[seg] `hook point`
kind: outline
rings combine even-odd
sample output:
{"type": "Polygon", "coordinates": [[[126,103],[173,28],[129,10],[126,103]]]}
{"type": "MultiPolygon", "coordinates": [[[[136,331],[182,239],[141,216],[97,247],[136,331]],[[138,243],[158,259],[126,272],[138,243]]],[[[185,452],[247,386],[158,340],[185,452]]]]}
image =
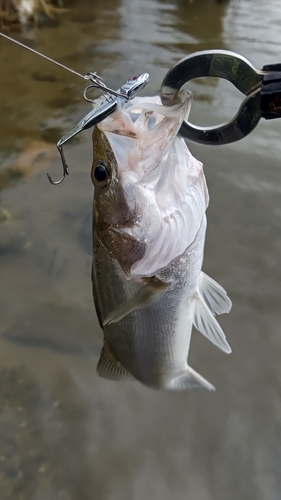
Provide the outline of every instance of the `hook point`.
{"type": "Polygon", "coordinates": [[[50,183],[50,184],[54,185],[58,185],[58,184],[62,183],[62,182],[69,173],[68,171],[64,171],[63,175],[61,179],[57,181],[53,181],[51,177],[47,171],[46,173],[47,177],[50,183]]]}

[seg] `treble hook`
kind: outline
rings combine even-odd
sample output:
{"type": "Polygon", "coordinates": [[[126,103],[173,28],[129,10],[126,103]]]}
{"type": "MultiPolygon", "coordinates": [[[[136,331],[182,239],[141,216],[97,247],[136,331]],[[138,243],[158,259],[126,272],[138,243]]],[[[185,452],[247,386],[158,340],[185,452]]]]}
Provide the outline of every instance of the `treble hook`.
{"type": "MultiPolygon", "coordinates": [[[[94,115],[93,110],[85,116],[76,126],[57,143],[57,148],[60,154],[63,168],[63,174],[60,180],[54,182],[49,173],[46,173],[49,181],[52,185],[59,185],[65,179],[66,175],[69,175],[69,168],[66,161],[63,151],[62,147],[65,142],[78,133],[82,130],[86,128],[87,119],[90,115],[90,121],[94,115]]],[[[103,91],[104,87],[108,91],[110,91],[102,81],[102,78],[95,72],[88,72],[84,77],[84,79],[91,80],[92,84],[86,87],[83,94],[84,99],[89,102],[93,103],[94,101],[89,99],[86,94],[88,89],[92,87],[97,87],[106,98],[106,96],[103,91]]],[[[114,93],[114,91],[111,92],[114,93]]]]}
{"type": "Polygon", "coordinates": [[[61,183],[65,179],[66,175],[69,175],[69,168],[68,166],[63,152],[62,145],[60,145],[60,140],[57,144],[57,148],[60,154],[62,162],[63,168],[63,174],[60,180],[54,182],[49,174],[50,173],[46,173],[47,176],[49,181],[52,185],[57,185],[61,183]]]}
{"type": "Polygon", "coordinates": [[[57,185],[61,183],[69,173],[69,168],[64,155],[63,149],[63,145],[67,142],[72,138],[82,131],[92,127],[101,121],[109,115],[116,109],[117,105],[117,101],[115,100],[109,101],[107,100],[100,103],[78,122],[74,128],[72,129],[59,140],[57,144],[57,148],[60,154],[61,159],[63,167],[63,175],[61,179],[57,181],[53,181],[50,175],[47,173],[48,181],[53,185],[57,185]]]}

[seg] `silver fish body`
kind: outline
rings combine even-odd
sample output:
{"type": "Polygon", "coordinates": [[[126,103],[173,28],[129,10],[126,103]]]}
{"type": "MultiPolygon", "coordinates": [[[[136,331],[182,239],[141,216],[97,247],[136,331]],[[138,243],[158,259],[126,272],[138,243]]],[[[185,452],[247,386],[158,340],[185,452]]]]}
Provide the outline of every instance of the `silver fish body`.
{"type": "Polygon", "coordinates": [[[203,260],[206,225],[205,211],[208,203],[208,195],[201,164],[192,158],[183,140],[177,137],[177,132],[190,106],[190,93],[182,94],[181,102],[161,115],[162,107],[151,99],[144,103],[139,98],[133,108],[119,110],[96,129],[93,134],[94,154],[92,177],[95,188],[93,227],[93,293],[99,320],[104,332],[104,344],[97,369],[101,377],[123,380],[134,378],[151,388],[176,390],[198,388],[215,389],[212,385],[188,365],[188,356],[193,325],[222,350],[231,352],[222,330],[215,318],[215,314],[230,311],[231,303],[224,289],[201,271],[203,260]],[[170,170],[174,169],[174,177],[169,181],[170,170]],[[178,184],[176,179],[183,176],[178,184]]]}

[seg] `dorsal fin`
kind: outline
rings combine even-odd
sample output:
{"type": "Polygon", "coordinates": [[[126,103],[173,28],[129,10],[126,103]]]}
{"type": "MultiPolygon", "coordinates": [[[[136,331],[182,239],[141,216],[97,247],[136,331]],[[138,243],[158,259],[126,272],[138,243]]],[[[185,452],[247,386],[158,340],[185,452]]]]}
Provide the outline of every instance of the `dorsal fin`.
{"type": "Polygon", "coordinates": [[[134,378],[122,365],[118,360],[115,355],[108,341],[105,338],[99,361],[97,367],[97,371],[100,377],[105,378],[111,380],[133,380],[134,378]]]}
{"type": "Polygon", "coordinates": [[[195,327],[215,345],[219,348],[226,353],[231,353],[231,349],[227,341],[223,331],[221,327],[217,321],[209,308],[206,304],[203,298],[199,292],[194,296],[194,316],[193,323],[195,327]]]}
{"type": "Polygon", "coordinates": [[[213,314],[217,314],[228,313],[232,307],[232,303],[228,296],[224,288],[220,285],[214,280],[207,275],[201,271],[199,279],[199,290],[205,302],[212,312],[213,314]]]}

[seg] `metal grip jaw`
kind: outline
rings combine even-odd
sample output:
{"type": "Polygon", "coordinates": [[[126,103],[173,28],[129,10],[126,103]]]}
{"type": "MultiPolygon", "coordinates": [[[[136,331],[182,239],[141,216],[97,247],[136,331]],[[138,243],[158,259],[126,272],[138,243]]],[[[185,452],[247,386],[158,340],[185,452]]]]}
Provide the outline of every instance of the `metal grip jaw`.
{"type": "Polygon", "coordinates": [[[181,136],[194,142],[207,145],[219,145],[234,142],[247,136],[257,125],[261,117],[268,119],[281,117],[281,64],[266,66],[261,70],[256,70],[247,59],[231,51],[219,50],[212,50],[194,53],[180,60],[166,75],[161,85],[161,100],[164,105],[171,106],[177,102],[179,90],[186,83],[194,78],[205,77],[215,77],[225,79],[229,81],[246,96],[237,113],[228,123],[212,127],[199,127],[184,120],[179,131],[181,136]]]}

